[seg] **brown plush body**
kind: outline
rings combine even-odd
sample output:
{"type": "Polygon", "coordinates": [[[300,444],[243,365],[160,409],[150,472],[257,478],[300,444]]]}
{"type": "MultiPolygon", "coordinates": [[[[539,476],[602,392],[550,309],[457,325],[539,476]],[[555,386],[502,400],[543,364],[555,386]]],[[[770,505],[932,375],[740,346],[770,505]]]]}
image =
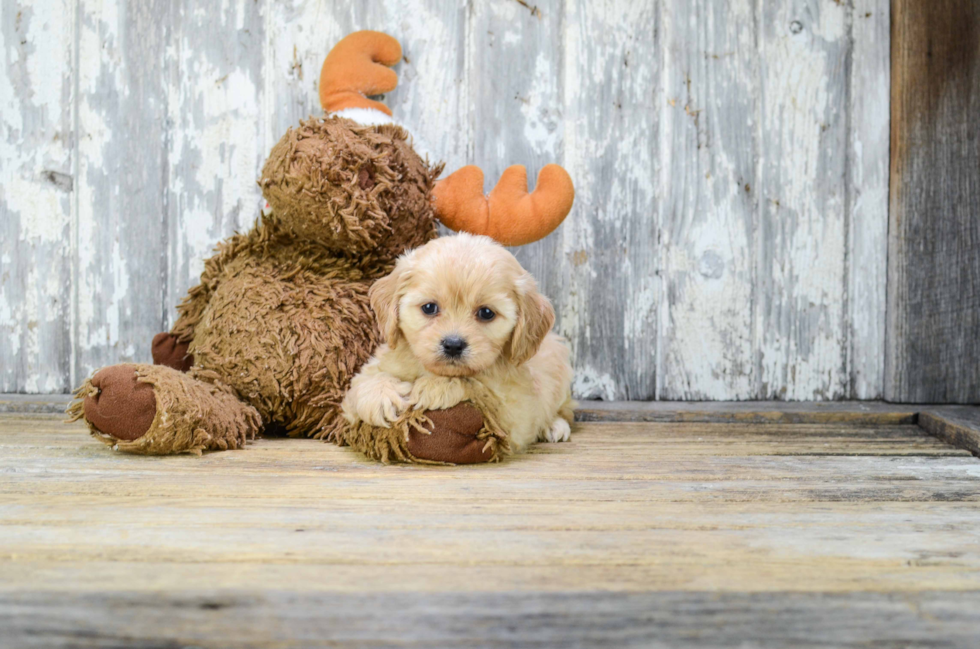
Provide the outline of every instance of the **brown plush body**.
{"type": "MultiPolygon", "coordinates": [[[[103,369],[80,389],[74,415],[85,418],[96,437],[125,451],[148,453],[194,452],[239,447],[263,429],[346,442],[339,406],[351,379],[377,346],[379,335],[367,294],[374,281],[391,271],[397,256],[437,235],[429,194],[440,169],[430,169],[409,146],[406,132],[394,125],[363,127],[343,118],[312,119],[289,131],[274,148],[259,180],[271,209],[251,230],[220,243],[217,254],[206,262],[200,285],[193,288],[178,309],[180,315],[171,333],[154,339],[155,366],[125,365],[103,369]]],[[[471,411],[461,417],[440,415],[450,440],[462,434],[461,445],[471,444],[482,428],[482,418],[471,411]],[[457,431],[456,420],[466,422],[469,431],[457,431]]],[[[422,458],[395,452],[391,458],[453,461],[455,452],[436,443],[434,457],[422,458]]],[[[408,423],[392,436],[392,443],[402,450],[411,437],[408,423]]],[[[374,457],[389,459],[384,447],[365,439],[360,445],[374,457]]]]}

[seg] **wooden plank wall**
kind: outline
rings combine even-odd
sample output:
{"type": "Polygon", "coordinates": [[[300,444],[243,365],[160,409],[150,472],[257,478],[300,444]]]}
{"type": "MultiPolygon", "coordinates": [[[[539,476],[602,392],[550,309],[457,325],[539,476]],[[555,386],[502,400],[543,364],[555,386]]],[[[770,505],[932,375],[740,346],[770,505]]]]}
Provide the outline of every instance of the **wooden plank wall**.
{"type": "Polygon", "coordinates": [[[980,3],[976,0],[895,0],[892,30],[892,114],[888,313],[886,397],[898,401],[980,403],[980,3]]]}
{"type": "Polygon", "coordinates": [[[556,303],[560,329],[573,343],[577,396],[607,399],[871,399],[883,396],[885,361],[889,65],[889,0],[543,0],[524,3],[517,0],[229,0],[219,5],[182,0],[9,0],[2,3],[2,65],[0,69],[0,273],[0,392],[64,392],[103,363],[149,359],[149,338],[172,323],[175,305],[200,272],[204,255],[217,240],[251,224],[262,201],[254,181],[267,151],[289,125],[317,113],[316,82],[324,54],[344,33],[363,28],[386,30],[401,39],[406,57],[399,69],[402,85],[385,100],[431,152],[451,168],[480,163],[491,184],[508,164],[526,163],[532,177],[548,161],[564,164],[577,182],[577,206],[557,234],[516,252],[556,303]]]}

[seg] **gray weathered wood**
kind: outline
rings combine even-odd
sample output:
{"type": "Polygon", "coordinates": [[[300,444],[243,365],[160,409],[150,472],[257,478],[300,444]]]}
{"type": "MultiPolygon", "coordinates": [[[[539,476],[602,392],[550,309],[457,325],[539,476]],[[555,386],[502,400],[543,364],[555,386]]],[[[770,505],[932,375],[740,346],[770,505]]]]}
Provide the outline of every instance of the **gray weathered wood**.
{"type": "MultiPolygon", "coordinates": [[[[744,423],[576,423],[569,443],[539,445],[500,464],[464,467],[382,466],[344,448],[312,440],[260,439],[244,449],[198,456],[129,457],[89,440],[84,425],[63,425],[56,416],[0,415],[0,646],[372,646],[462,647],[612,646],[838,647],[970,646],[978,633],[980,462],[912,425],[744,423]]],[[[889,409],[880,404],[851,408],[865,413],[889,409]]],[[[811,407],[839,412],[835,403],[811,407]]]]}
{"type": "Polygon", "coordinates": [[[601,646],[629,648],[726,648],[809,649],[839,647],[896,649],[924,645],[936,649],[974,649],[980,626],[976,612],[980,602],[980,591],[948,591],[894,594],[868,593],[723,593],[713,592],[416,594],[266,593],[207,591],[177,595],[104,593],[97,597],[79,593],[0,594],[0,621],[12,649],[73,647],[78,648],[119,649],[191,646],[267,647],[272,646],[450,649],[458,647],[588,649],[601,646]]]}
{"type": "MultiPolygon", "coordinates": [[[[263,141],[262,116],[264,22],[261,5],[253,0],[236,0],[205,8],[197,1],[173,2],[166,17],[171,33],[164,78],[167,101],[165,163],[166,189],[167,264],[165,278],[164,320],[161,330],[169,329],[177,315],[175,308],[190,286],[197,284],[204,262],[217,241],[252,226],[263,204],[256,179],[271,143],[263,141]]],[[[150,342],[145,340],[139,352],[146,353],[150,342]]]]}
{"type": "Polygon", "coordinates": [[[760,4],[759,63],[761,70],[761,159],[755,317],[758,330],[759,399],[835,399],[847,395],[845,313],[846,192],[848,15],[847,3],[810,0],[765,0],[760,4]]]}
{"type": "Polygon", "coordinates": [[[657,310],[660,292],[656,213],[657,139],[660,112],[651,103],[662,80],[658,60],[661,50],[659,3],[573,0],[565,4],[563,103],[565,112],[563,162],[577,185],[576,204],[560,232],[563,255],[558,259],[564,284],[556,297],[562,322],[559,331],[570,339],[577,371],[573,389],[581,398],[622,399],[654,399],[656,383],[657,310]]]}
{"type": "Polygon", "coordinates": [[[918,425],[931,434],[956,447],[965,449],[980,457],[980,408],[963,406],[929,407],[920,412],[918,418],[918,425]]]}
{"type": "Polygon", "coordinates": [[[791,399],[878,398],[883,390],[884,279],[888,32],[888,0],[819,3],[806,0],[564,1],[337,0],[233,0],[205,12],[200,3],[127,0],[105,3],[83,0],[77,4],[6,5],[2,15],[7,61],[0,87],[6,133],[2,150],[4,237],[0,245],[0,390],[61,393],[101,364],[147,359],[150,336],[173,323],[174,309],[214,242],[251,224],[262,201],[254,180],[272,143],[303,117],[321,114],[315,87],[325,51],[343,35],[357,29],[387,30],[402,41],[401,86],[384,99],[432,158],[446,161],[449,171],[471,162],[485,168],[488,188],[508,164],[526,164],[532,183],[542,165],[555,160],[570,170],[579,190],[575,207],[564,227],[543,241],[515,251],[556,304],[559,330],[572,341],[577,396],[608,399],[791,399]],[[61,55],[42,59],[58,85],[38,84],[30,74],[40,43],[61,55]],[[32,30],[21,44],[18,29],[32,30]]]}
{"type": "Polygon", "coordinates": [[[575,412],[577,421],[694,422],[740,423],[777,423],[867,425],[891,425],[914,424],[919,420],[916,407],[887,404],[880,402],[755,402],[751,401],[733,402],[582,402],[575,412]]]}
{"type": "Polygon", "coordinates": [[[663,195],[660,218],[663,293],[658,364],[660,371],[658,399],[747,399],[759,396],[758,347],[753,327],[756,297],[753,263],[758,216],[760,146],[758,132],[760,94],[757,3],[750,0],[731,2],[671,0],[665,2],[663,52],[666,95],[654,107],[664,115],[663,132],[658,152],[662,167],[660,189],[663,195]]]}
{"type": "Polygon", "coordinates": [[[64,392],[70,388],[72,235],[71,221],[73,180],[72,111],[74,42],[73,1],[28,2],[6,0],[0,8],[0,221],[0,392],[64,392]]]}
{"type": "Polygon", "coordinates": [[[883,337],[887,159],[887,75],[887,1],[877,0],[856,5],[779,2],[720,4],[715,2],[667,4],[665,26],[666,107],[661,242],[666,289],[661,301],[660,398],[695,399],[767,398],[784,399],[873,398],[881,394],[883,337]]]}
{"type": "Polygon", "coordinates": [[[854,0],[850,18],[851,46],[848,86],[848,138],[846,154],[848,162],[846,219],[848,237],[846,255],[847,290],[846,303],[848,346],[846,350],[847,360],[848,397],[854,399],[878,399],[884,395],[884,362],[886,304],[889,150],[889,56],[890,0],[854,0]]]}
{"type": "Polygon", "coordinates": [[[149,361],[150,339],[164,327],[168,258],[167,198],[168,194],[167,137],[168,104],[165,65],[172,35],[169,0],[143,0],[131,2],[106,3],[96,0],[79,0],[77,7],[78,78],[76,103],[76,177],[75,252],[73,332],[74,343],[72,384],[102,366],[122,361],[149,361]]]}
{"type": "Polygon", "coordinates": [[[892,102],[888,304],[885,398],[897,401],[980,403],[980,139],[980,3],[973,1],[895,0],[892,21],[892,102]]]}

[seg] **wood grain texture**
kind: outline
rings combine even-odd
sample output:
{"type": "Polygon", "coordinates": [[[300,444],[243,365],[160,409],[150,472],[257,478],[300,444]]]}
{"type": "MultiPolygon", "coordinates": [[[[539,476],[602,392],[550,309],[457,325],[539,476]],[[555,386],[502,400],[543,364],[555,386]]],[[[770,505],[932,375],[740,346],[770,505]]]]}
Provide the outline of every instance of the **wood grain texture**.
{"type": "Polygon", "coordinates": [[[656,220],[656,138],[660,113],[651,104],[661,83],[658,3],[572,0],[565,4],[564,36],[565,70],[563,89],[565,117],[564,165],[577,184],[576,205],[560,231],[563,256],[558,259],[565,279],[559,294],[560,332],[570,339],[576,373],[572,391],[581,398],[611,400],[655,398],[656,382],[657,311],[660,289],[658,277],[658,226],[656,220]]]}
{"type": "Polygon", "coordinates": [[[163,329],[168,259],[167,232],[167,125],[168,111],[165,63],[172,33],[169,0],[80,0],[78,4],[78,76],[76,106],[76,190],[73,332],[73,386],[102,366],[119,362],[150,361],[149,341],[163,329]]]}
{"type": "Polygon", "coordinates": [[[321,114],[315,90],[319,69],[328,47],[354,29],[381,29],[403,42],[399,87],[384,99],[432,160],[444,160],[449,171],[468,163],[483,166],[489,187],[509,164],[526,164],[532,184],[541,165],[555,160],[568,168],[579,187],[576,205],[563,228],[543,241],[515,251],[556,304],[559,331],[572,341],[578,397],[609,399],[870,399],[882,396],[886,211],[888,0],[854,2],[678,0],[520,3],[515,0],[461,3],[444,0],[231,0],[210,11],[195,3],[148,0],[85,1],[64,10],[3,8],[4,43],[15,43],[19,28],[32,29],[22,54],[8,47],[3,99],[8,124],[33,124],[42,95],[30,95],[22,69],[35,38],[58,43],[63,56],[44,60],[62,87],[46,86],[43,100],[76,138],[36,141],[9,126],[4,146],[5,208],[0,319],[4,391],[62,392],[102,364],[147,358],[149,337],[173,323],[175,305],[194,280],[209,249],[229,232],[250,226],[262,201],[253,181],[271,145],[302,118],[321,114]],[[31,233],[11,209],[14,194],[30,197],[31,233]]]}
{"type": "Polygon", "coordinates": [[[577,421],[658,422],[753,423],[845,424],[862,425],[897,425],[918,423],[917,407],[887,404],[880,402],[750,402],[659,402],[582,402],[575,412],[577,421]]]}
{"type": "Polygon", "coordinates": [[[979,403],[980,399],[980,222],[976,209],[980,202],[980,3],[968,1],[925,2],[914,0],[899,0],[893,3],[891,106],[892,110],[888,306],[885,398],[896,401],[979,403]]]}
{"type": "Polygon", "coordinates": [[[546,593],[456,594],[384,594],[364,596],[331,593],[291,594],[278,593],[208,592],[183,596],[111,593],[95,599],[80,594],[0,595],[0,623],[18,643],[13,647],[125,649],[189,646],[383,648],[454,649],[459,647],[567,649],[590,649],[601,646],[643,649],[667,647],[743,649],[749,647],[800,649],[928,646],[937,649],[974,649],[978,627],[976,616],[980,592],[946,592],[893,595],[873,593],[791,593],[741,594],[701,592],[550,594],[546,593]]]}
{"type": "Polygon", "coordinates": [[[0,221],[0,392],[64,392],[70,388],[71,322],[71,218],[74,177],[72,96],[74,79],[74,1],[40,3],[7,1],[0,8],[0,221]]]}
{"type": "Polygon", "coordinates": [[[967,450],[980,458],[980,408],[963,406],[929,407],[919,414],[918,421],[919,426],[931,434],[951,445],[967,450]]]}
{"type": "Polygon", "coordinates": [[[889,50],[890,0],[854,0],[850,18],[850,38],[851,46],[847,94],[849,126],[847,136],[847,237],[846,262],[847,284],[846,310],[848,399],[880,399],[884,393],[884,363],[886,308],[889,157],[889,126],[890,54],[889,50]]]}
{"type": "MultiPolygon", "coordinates": [[[[165,165],[166,185],[166,246],[167,262],[161,331],[169,330],[177,316],[175,308],[190,287],[198,283],[204,262],[218,240],[251,227],[264,203],[256,181],[271,143],[262,140],[262,112],[264,23],[262,5],[251,0],[237,0],[212,7],[194,1],[172,2],[167,20],[172,32],[168,44],[165,73],[167,104],[165,165]]],[[[148,341],[140,349],[141,354],[149,350],[148,341]]]]}
{"type": "Polygon", "coordinates": [[[493,466],[451,467],[380,466],[345,449],[309,440],[262,439],[243,450],[192,457],[132,457],[87,441],[85,429],[47,417],[0,416],[0,620],[7,644],[131,646],[279,646],[340,645],[464,646],[475,637],[480,646],[598,646],[608,642],[650,646],[650,637],[719,638],[711,646],[861,646],[909,646],[930,631],[940,646],[958,646],[979,629],[974,604],[980,588],[980,556],[974,540],[980,529],[980,462],[913,426],[662,423],[577,424],[570,443],[537,445],[530,453],[493,466]],[[811,645],[791,642],[791,626],[811,645]]]}
{"type": "Polygon", "coordinates": [[[24,394],[0,394],[0,413],[33,413],[60,414],[65,412],[71,400],[70,395],[24,394]]]}
{"type": "Polygon", "coordinates": [[[658,361],[661,366],[658,399],[749,399],[759,396],[758,349],[753,326],[756,296],[753,262],[758,219],[759,107],[760,94],[757,3],[750,0],[722,3],[706,0],[692,4],[686,0],[672,0],[664,4],[664,84],[667,94],[656,108],[665,115],[659,153],[662,158],[661,191],[664,196],[660,216],[663,294],[658,361]]]}
{"type": "Polygon", "coordinates": [[[843,397],[847,392],[845,312],[846,193],[848,10],[844,3],[803,0],[778,1],[764,0],[760,5],[761,146],[765,153],[761,161],[759,233],[756,286],[759,298],[756,314],[759,339],[760,399],[831,399],[843,397]]]}

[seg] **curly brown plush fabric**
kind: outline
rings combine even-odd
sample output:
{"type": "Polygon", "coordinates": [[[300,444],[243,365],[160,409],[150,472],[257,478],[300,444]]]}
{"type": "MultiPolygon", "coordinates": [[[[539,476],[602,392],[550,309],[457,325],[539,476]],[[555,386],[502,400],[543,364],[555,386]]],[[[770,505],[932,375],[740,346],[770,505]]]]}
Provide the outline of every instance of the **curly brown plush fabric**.
{"type": "Polygon", "coordinates": [[[366,253],[389,262],[407,249],[420,246],[435,236],[435,223],[429,196],[443,165],[430,169],[411,148],[406,131],[397,125],[363,126],[342,118],[308,120],[286,134],[273,149],[265,165],[259,183],[281,227],[303,239],[328,243],[331,249],[345,253],[366,253]]]}
{"type": "MultiPolygon", "coordinates": [[[[410,430],[424,430],[425,413],[412,413],[397,431],[347,431],[339,407],[350,381],[378,344],[380,335],[367,296],[372,282],[390,272],[397,256],[436,237],[436,224],[429,199],[440,166],[432,168],[411,149],[406,131],[394,125],[362,126],[342,118],[310,119],[286,133],[272,151],[259,182],[272,210],[245,233],[237,234],[219,244],[215,255],[206,261],[200,284],[191,289],[178,308],[179,317],[170,334],[155,338],[154,355],[161,365],[123,365],[103,370],[80,388],[70,413],[86,420],[95,437],[123,451],[158,454],[239,448],[264,428],[346,443],[380,460],[420,460],[407,450],[410,430]]],[[[486,459],[496,458],[507,445],[490,414],[484,420],[466,419],[487,450],[486,459]]],[[[453,459],[452,444],[434,449],[436,460],[453,459]]]]}
{"type": "MultiPolygon", "coordinates": [[[[102,390],[130,391],[129,381],[151,386],[156,400],[155,413],[147,431],[134,439],[119,438],[100,429],[97,423],[100,419],[92,414],[98,406],[100,390],[94,383],[94,379],[107,370],[102,371],[86,382],[76,391],[77,400],[68,409],[73,420],[85,418],[93,437],[121,451],[152,455],[183,453],[201,454],[204,450],[220,450],[240,448],[257,434],[263,422],[255,409],[240,401],[229,388],[218,383],[205,383],[171,368],[159,365],[126,364],[114,366],[110,369],[123,371],[112,372],[102,385],[102,390]]],[[[113,416],[107,412],[102,412],[103,416],[113,416]]]]}

